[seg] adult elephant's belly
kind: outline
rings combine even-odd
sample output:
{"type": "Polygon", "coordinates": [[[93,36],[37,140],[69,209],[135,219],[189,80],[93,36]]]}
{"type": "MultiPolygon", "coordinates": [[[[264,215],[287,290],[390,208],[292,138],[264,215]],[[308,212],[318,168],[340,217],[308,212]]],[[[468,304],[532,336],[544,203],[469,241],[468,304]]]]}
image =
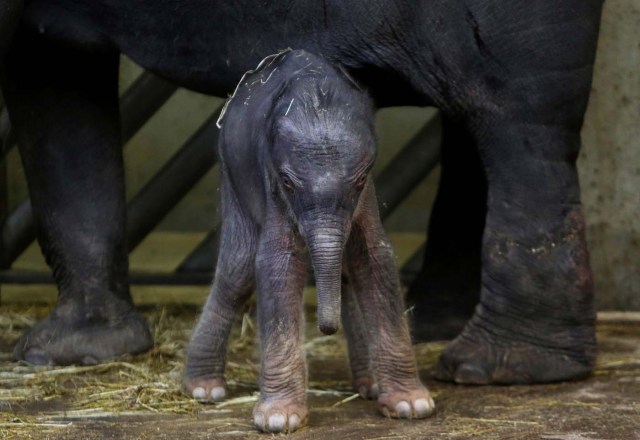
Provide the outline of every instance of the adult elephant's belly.
{"type": "Polygon", "coordinates": [[[169,0],[161,3],[143,1],[134,3],[120,0],[80,1],[64,0],[53,2],[49,0],[36,0],[29,3],[25,15],[25,21],[31,29],[46,35],[48,39],[89,51],[113,50],[123,53],[139,65],[189,89],[212,95],[225,96],[231,92],[242,75],[265,57],[288,47],[320,54],[328,60],[345,66],[372,91],[378,104],[427,104],[415,101],[417,94],[412,90],[402,90],[403,76],[396,73],[401,44],[395,33],[388,31],[395,20],[399,26],[406,20],[382,7],[363,15],[360,9],[369,7],[362,2],[354,2],[347,5],[337,4],[323,9],[322,2],[300,2],[299,10],[288,4],[265,5],[261,2],[238,1],[235,6],[211,2],[169,0]]]}

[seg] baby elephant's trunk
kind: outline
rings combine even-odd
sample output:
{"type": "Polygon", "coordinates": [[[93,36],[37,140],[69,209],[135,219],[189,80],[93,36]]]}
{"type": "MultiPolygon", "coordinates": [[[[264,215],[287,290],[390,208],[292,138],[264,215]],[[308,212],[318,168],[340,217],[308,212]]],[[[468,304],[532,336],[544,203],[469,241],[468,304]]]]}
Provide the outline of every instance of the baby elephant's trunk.
{"type": "Polygon", "coordinates": [[[346,237],[344,227],[335,226],[312,228],[307,235],[307,243],[310,251],[316,282],[318,304],[317,313],[318,325],[321,332],[328,335],[336,332],[339,328],[340,316],[341,291],[342,258],[346,237]]]}

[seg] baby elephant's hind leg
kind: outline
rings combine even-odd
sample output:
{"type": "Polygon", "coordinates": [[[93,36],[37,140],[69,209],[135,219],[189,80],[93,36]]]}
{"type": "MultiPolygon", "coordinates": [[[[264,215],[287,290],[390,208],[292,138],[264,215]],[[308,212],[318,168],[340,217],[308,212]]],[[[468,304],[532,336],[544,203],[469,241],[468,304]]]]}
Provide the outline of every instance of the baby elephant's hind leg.
{"type": "Polygon", "coordinates": [[[381,411],[385,416],[404,418],[421,418],[433,413],[434,403],[427,389],[421,384],[411,343],[400,290],[400,286],[391,246],[383,230],[378,214],[376,200],[372,185],[369,185],[363,194],[359,214],[353,224],[350,239],[347,245],[347,263],[357,301],[367,326],[373,372],[376,378],[379,389],[378,403],[381,411]]]}
{"type": "Polygon", "coordinates": [[[352,383],[354,391],[358,392],[362,398],[369,399],[374,399],[378,397],[378,387],[371,366],[371,362],[369,350],[369,337],[362,312],[356,298],[350,281],[348,275],[344,275],[342,285],[342,305],[341,309],[343,326],[347,340],[352,383]]]}
{"type": "Polygon", "coordinates": [[[228,338],[234,318],[253,290],[254,282],[253,262],[255,257],[255,237],[254,226],[242,212],[233,193],[223,177],[221,207],[223,220],[219,255],[214,282],[210,294],[192,337],[188,350],[184,386],[186,392],[199,400],[216,402],[222,400],[226,395],[224,376],[228,338]]]}

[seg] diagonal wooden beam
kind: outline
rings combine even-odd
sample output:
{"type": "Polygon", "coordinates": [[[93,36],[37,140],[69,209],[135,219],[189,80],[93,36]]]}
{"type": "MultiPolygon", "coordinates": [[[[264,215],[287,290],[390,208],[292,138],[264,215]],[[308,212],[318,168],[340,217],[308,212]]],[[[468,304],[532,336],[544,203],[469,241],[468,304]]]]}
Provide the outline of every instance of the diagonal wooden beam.
{"type": "Polygon", "coordinates": [[[214,166],[217,160],[217,147],[219,130],[215,124],[223,106],[220,106],[199,129],[164,166],[153,178],[132,200],[128,205],[127,220],[127,236],[130,250],[134,249],[204,175],[208,171],[214,166]]]}

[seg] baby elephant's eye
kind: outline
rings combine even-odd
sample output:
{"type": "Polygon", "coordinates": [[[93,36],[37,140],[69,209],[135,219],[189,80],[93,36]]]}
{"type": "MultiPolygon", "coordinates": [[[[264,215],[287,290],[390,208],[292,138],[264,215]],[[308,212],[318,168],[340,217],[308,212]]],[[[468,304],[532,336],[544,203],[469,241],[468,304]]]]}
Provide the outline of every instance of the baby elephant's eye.
{"type": "Polygon", "coordinates": [[[281,174],[281,181],[284,186],[289,190],[292,191],[293,189],[293,184],[290,177],[289,177],[285,174],[281,174]]]}
{"type": "Polygon", "coordinates": [[[362,189],[365,185],[367,181],[368,177],[368,174],[363,174],[358,178],[356,182],[356,186],[358,189],[362,189]]]}

